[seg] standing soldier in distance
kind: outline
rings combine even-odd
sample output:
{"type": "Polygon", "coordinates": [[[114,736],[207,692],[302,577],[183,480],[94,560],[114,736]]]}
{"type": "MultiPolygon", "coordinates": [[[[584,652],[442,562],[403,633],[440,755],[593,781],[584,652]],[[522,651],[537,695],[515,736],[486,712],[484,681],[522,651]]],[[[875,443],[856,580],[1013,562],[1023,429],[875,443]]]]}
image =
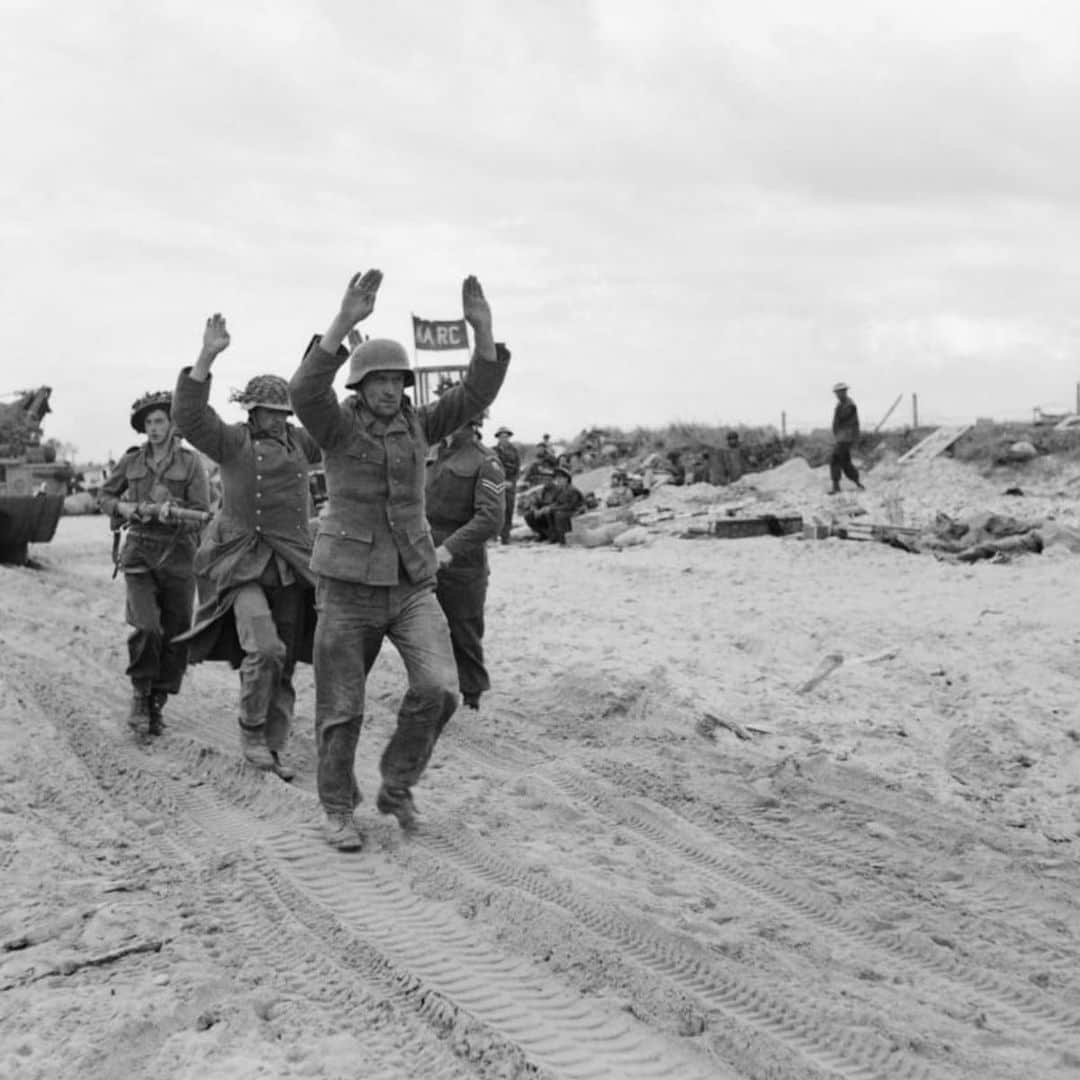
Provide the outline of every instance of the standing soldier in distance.
{"type": "Polygon", "coordinates": [[[191,661],[228,660],[240,673],[239,739],[245,759],[258,768],[270,770],[287,780],[294,774],[281,757],[290,733],[295,701],[292,678],[297,660],[310,662],[314,629],[314,575],[310,572],[312,507],[308,464],[320,461],[319,449],[305,431],[287,422],[291,411],[285,379],[272,375],[258,375],[231,398],[248,411],[247,422],[226,424],[209,404],[212,363],[231,344],[224,317],[216,314],[206,322],[202,348],[194,367],[181,370],[175,391],[176,421],[189,440],[220,466],[223,501],[199,552],[197,568],[213,584],[214,594],[199,609],[195,625],[185,637],[191,641],[191,661]]]}
{"type": "Polygon", "coordinates": [[[840,493],[840,479],[842,474],[850,479],[859,490],[863,490],[859,472],[852,460],[851,453],[859,438],[860,428],[857,408],[854,402],[848,395],[849,386],[843,382],[837,382],[832,389],[837,399],[832,422],[832,428],[834,439],[834,448],[830,461],[830,471],[832,486],[829,494],[840,493]]]}
{"type": "MultiPolygon", "coordinates": [[[[509,544],[516,499],[516,486],[521,467],[519,452],[512,442],[513,432],[503,425],[496,432],[497,443],[494,450],[503,469],[505,484],[505,507],[502,527],[500,533],[501,544],[509,544]]],[[[507,349],[507,360],[510,353],[507,349]]]]}
{"type": "Polygon", "coordinates": [[[497,535],[503,522],[505,481],[502,467],[494,452],[484,447],[479,436],[482,420],[476,418],[457,431],[440,447],[435,461],[428,464],[425,494],[426,509],[439,564],[436,594],[448,624],[464,707],[478,709],[481,694],[491,688],[483,654],[484,611],[489,573],[486,542],[497,535]]]}
{"type": "Polygon", "coordinates": [[[375,807],[382,813],[394,815],[403,829],[416,827],[411,789],[422,776],[439,735],[457,706],[458,681],[448,627],[435,595],[437,559],[424,508],[425,459],[428,446],[482,412],[497,395],[507,368],[496,356],[490,307],[475,276],[463,281],[463,313],[473,330],[476,350],[464,379],[430,404],[415,408],[403,391],[415,382],[405,349],[395,341],[373,338],[353,348],[346,385],[355,394],[340,403],[332,387],[341,360],[334,353],[350,331],[371,313],[383,275],[376,269],[353,276],[322,342],[309,349],[289,386],[296,414],[324,451],[328,498],[320,518],[311,565],[318,576],[317,599],[319,617],[315,636],[316,718],[319,797],[326,815],[323,834],[332,846],[353,851],[363,845],[352,814],[357,798],[353,761],[363,716],[366,676],[387,636],[403,658],[409,684],[399,708],[397,726],[379,761],[382,780],[375,807]]]}
{"type": "Polygon", "coordinates": [[[210,506],[207,473],[199,456],[182,446],[171,420],[171,396],[167,390],[143,395],[132,404],[130,422],[135,431],[146,434],[148,442],[125,453],[102,486],[98,504],[116,523],[127,522],[127,535],[116,564],[124,573],[127,594],[126,619],[133,630],[128,640],[129,662],[127,673],[134,689],[128,724],[139,735],[161,735],[163,728],[162,710],[169,694],[178,694],[187,662],[187,647],[172,640],[190,625],[195,594],[194,559],[201,524],[169,519],[169,507],[207,512],[210,506]]]}

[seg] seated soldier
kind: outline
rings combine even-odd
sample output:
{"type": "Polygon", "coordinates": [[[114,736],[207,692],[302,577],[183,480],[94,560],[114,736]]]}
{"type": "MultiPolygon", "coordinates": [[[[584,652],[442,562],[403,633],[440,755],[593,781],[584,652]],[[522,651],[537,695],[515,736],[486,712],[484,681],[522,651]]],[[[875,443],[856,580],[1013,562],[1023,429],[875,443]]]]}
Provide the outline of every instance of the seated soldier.
{"type": "Polygon", "coordinates": [[[618,467],[613,470],[610,481],[610,490],[605,500],[605,505],[614,508],[628,504],[634,501],[634,495],[629,485],[628,477],[624,468],[618,467]]]}
{"type": "Polygon", "coordinates": [[[560,467],[555,470],[554,477],[544,490],[538,506],[525,513],[525,521],[542,541],[565,545],[565,537],[572,527],[571,518],[585,509],[585,499],[581,491],[572,485],[570,470],[560,467]]]}

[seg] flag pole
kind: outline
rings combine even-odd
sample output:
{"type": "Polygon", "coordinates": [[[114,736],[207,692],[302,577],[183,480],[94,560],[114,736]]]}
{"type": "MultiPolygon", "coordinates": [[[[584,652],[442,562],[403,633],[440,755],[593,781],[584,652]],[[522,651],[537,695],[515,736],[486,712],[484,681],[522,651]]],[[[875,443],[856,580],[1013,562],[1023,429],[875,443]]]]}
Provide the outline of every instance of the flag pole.
{"type": "Polygon", "coordinates": [[[416,343],[416,317],[414,312],[410,311],[412,344],[414,382],[416,389],[415,395],[416,399],[415,404],[417,406],[423,405],[422,396],[421,377],[419,372],[418,357],[416,343]]]}

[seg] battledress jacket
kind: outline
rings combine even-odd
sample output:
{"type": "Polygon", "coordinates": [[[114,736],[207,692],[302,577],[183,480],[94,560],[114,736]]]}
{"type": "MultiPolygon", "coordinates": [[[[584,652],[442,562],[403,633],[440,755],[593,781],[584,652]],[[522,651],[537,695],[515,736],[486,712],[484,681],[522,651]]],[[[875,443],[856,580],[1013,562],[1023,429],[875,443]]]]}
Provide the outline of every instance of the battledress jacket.
{"type": "Polygon", "coordinates": [[[493,449],[501,464],[505,475],[505,481],[510,484],[514,484],[517,480],[520,473],[520,453],[513,444],[497,442],[493,449]]]}
{"type": "Polygon", "coordinates": [[[857,408],[854,402],[849,398],[835,405],[832,426],[835,442],[842,444],[853,444],[859,440],[860,428],[857,408]]]}
{"type": "Polygon", "coordinates": [[[542,496],[540,504],[541,507],[548,506],[552,507],[554,512],[560,512],[572,517],[585,510],[585,498],[582,492],[571,484],[561,488],[552,482],[545,490],[542,496]]]}
{"type": "MultiPolygon", "coordinates": [[[[209,486],[205,467],[196,453],[180,445],[179,438],[173,438],[167,454],[155,465],[148,442],[125,453],[100,489],[99,506],[103,512],[112,515],[120,501],[160,503],[171,502],[181,508],[209,511],[209,486]]],[[[201,525],[191,523],[153,522],[133,522],[129,527],[118,561],[119,568],[129,574],[163,568],[180,574],[191,573],[201,525]]]]}
{"type": "Polygon", "coordinates": [[[498,535],[505,513],[505,484],[503,468],[495,454],[474,440],[440,450],[438,457],[428,465],[426,489],[426,511],[435,544],[445,546],[453,557],[451,568],[487,568],[486,541],[498,535]]]}
{"type": "Polygon", "coordinates": [[[290,397],[297,416],[323,450],[328,500],[321,513],[311,563],[312,571],[330,578],[376,586],[393,586],[399,583],[399,569],[413,585],[435,580],[437,565],[435,547],[425,515],[425,464],[428,446],[483,412],[496,396],[506,374],[508,360],[484,360],[474,355],[462,382],[443,393],[436,402],[415,408],[406,397],[399,412],[389,421],[381,421],[366,408],[358,394],[339,404],[332,383],[342,360],[314,344],[290,382],[290,397]]]}
{"type": "MultiPolygon", "coordinates": [[[[200,381],[190,378],[190,367],[181,371],[173,397],[173,420],[191,443],[220,465],[222,504],[208,528],[196,558],[196,571],[213,585],[213,595],[198,609],[192,629],[180,639],[188,641],[190,661],[226,660],[237,667],[243,658],[231,613],[237,587],[259,581],[271,560],[277,559],[281,577],[306,584],[313,599],[314,576],[310,570],[312,505],[309,482],[309,463],[319,461],[319,449],[306,431],[289,424],[283,441],[255,430],[250,421],[226,424],[208,402],[211,380],[200,381]]],[[[314,623],[313,600],[296,658],[310,663],[314,623]]]]}

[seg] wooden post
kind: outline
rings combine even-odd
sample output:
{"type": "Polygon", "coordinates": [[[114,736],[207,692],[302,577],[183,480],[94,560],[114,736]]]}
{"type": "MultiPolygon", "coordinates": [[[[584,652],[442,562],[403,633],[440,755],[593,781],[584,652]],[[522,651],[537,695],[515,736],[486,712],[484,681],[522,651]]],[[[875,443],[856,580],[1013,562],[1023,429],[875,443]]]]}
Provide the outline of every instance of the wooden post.
{"type": "MultiPolygon", "coordinates": [[[[786,411],[781,411],[781,437],[786,439],[786,411]]],[[[1078,396],[1080,396],[1080,384],[1078,384],[1078,396]]]]}
{"type": "Polygon", "coordinates": [[[1076,414],[1080,415],[1080,381],[1076,385],[1076,406],[1075,410],[1076,414]]]}
{"type": "Polygon", "coordinates": [[[917,429],[919,425],[918,412],[918,396],[914,392],[912,395],[912,401],[913,429],[917,429]]]}
{"type": "Polygon", "coordinates": [[[899,394],[893,402],[889,409],[875,427],[874,432],[878,432],[891,415],[902,399],[902,394],[899,394]]]}

